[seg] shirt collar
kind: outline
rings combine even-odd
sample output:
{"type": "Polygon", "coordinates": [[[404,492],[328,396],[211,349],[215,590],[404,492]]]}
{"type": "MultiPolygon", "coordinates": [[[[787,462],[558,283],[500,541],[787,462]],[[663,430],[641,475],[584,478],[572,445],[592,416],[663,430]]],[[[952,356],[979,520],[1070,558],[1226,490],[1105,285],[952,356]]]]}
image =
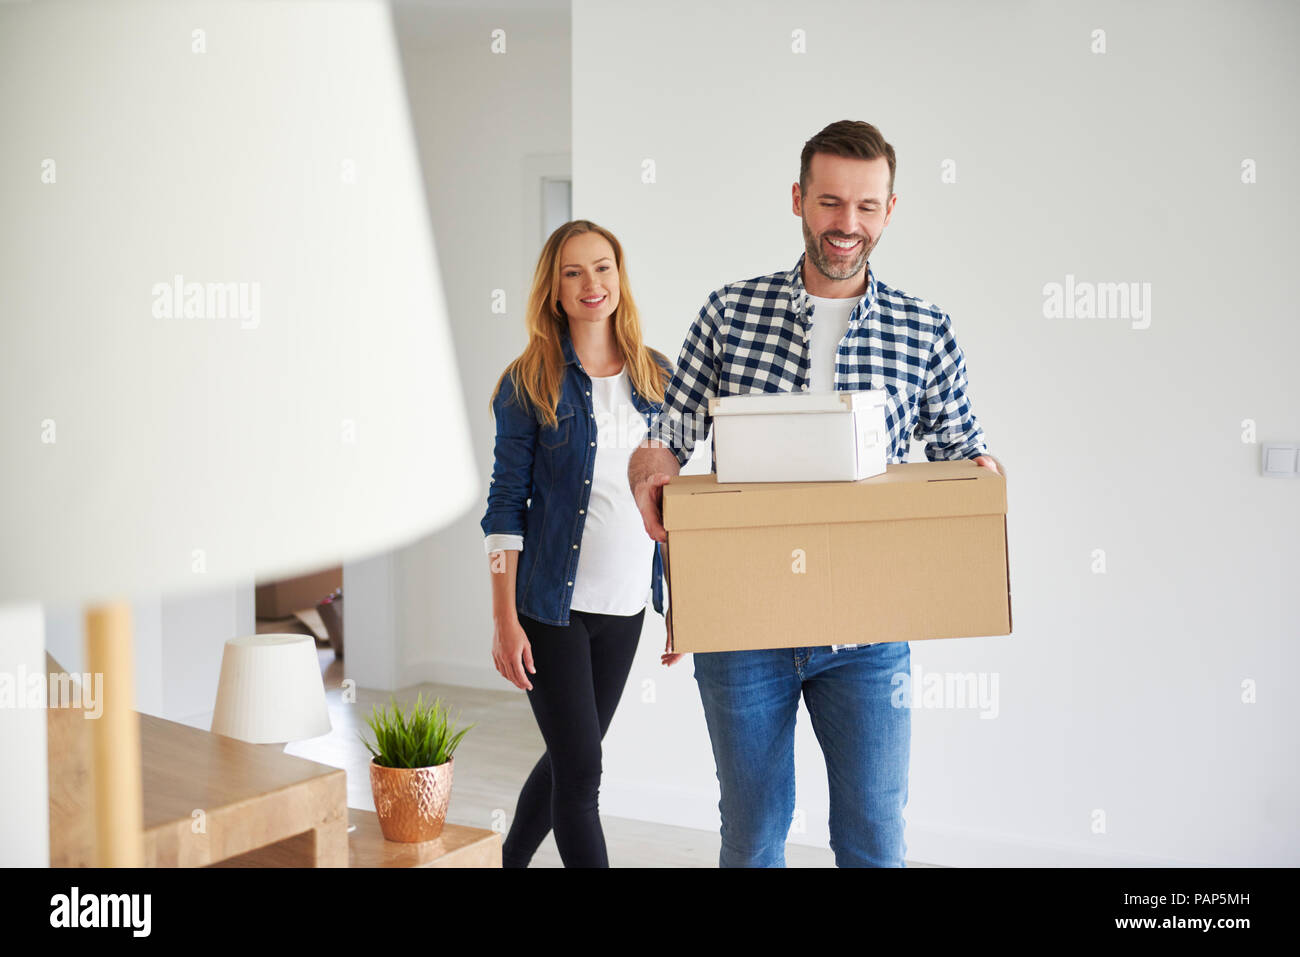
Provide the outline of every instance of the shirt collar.
{"type": "MultiPolygon", "coordinates": [[[[791,301],[795,304],[801,315],[806,315],[809,295],[806,290],[802,278],[802,269],[806,256],[806,251],[800,255],[794,267],[787,275],[787,283],[791,291],[791,301]]],[[[866,316],[876,301],[877,283],[875,274],[868,261],[867,268],[867,282],[865,291],[859,302],[861,306],[860,316],[866,316]]]]}
{"type": "Polygon", "coordinates": [[[566,324],[560,327],[560,333],[561,345],[566,365],[571,364],[580,365],[575,349],[572,343],[571,336],[566,324]]]}

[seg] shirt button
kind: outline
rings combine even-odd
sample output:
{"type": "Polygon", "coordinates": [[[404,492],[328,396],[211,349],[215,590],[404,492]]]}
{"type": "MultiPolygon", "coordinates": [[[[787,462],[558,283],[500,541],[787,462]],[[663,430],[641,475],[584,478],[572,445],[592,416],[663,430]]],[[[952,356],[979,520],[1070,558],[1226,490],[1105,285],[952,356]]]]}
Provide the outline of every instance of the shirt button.
{"type": "Polygon", "coordinates": [[[572,586],[573,584],[573,582],[572,581],[568,581],[567,584],[568,586],[572,586]]]}
{"type": "Polygon", "coordinates": [[[579,510],[579,514],[585,514],[585,510],[581,509],[579,510]]]}
{"type": "Polygon", "coordinates": [[[579,547],[577,546],[579,545],[575,544],[571,547],[576,550],[579,547]]]}
{"type": "Polygon", "coordinates": [[[585,484],[590,484],[590,480],[585,480],[585,484]]]}
{"type": "Polygon", "coordinates": [[[590,391],[588,391],[587,390],[586,395],[590,396],[590,391]]]}
{"type": "Polygon", "coordinates": [[[802,390],[807,391],[809,387],[806,383],[802,385],[802,390]]]}
{"type": "Polygon", "coordinates": [[[595,446],[596,443],[593,440],[590,444],[591,446],[595,446]]]}

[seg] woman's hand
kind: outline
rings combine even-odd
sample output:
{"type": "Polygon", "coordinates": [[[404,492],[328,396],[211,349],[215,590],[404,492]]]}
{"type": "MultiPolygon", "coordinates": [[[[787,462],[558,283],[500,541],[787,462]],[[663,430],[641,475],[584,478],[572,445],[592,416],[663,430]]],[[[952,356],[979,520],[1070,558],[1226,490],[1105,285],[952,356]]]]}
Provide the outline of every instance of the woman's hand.
{"type": "Polygon", "coordinates": [[[664,666],[671,666],[684,656],[680,653],[673,653],[669,650],[672,648],[672,637],[671,616],[665,615],[666,633],[665,653],[661,657],[661,661],[664,666]]]}
{"type": "Polygon", "coordinates": [[[518,688],[531,691],[533,687],[525,672],[525,666],[528,673],[536,674],[529,639],[515,615],[504,622],[498,621],[494,630],[494,636],[492,657],[499,673],[518,688]]]}

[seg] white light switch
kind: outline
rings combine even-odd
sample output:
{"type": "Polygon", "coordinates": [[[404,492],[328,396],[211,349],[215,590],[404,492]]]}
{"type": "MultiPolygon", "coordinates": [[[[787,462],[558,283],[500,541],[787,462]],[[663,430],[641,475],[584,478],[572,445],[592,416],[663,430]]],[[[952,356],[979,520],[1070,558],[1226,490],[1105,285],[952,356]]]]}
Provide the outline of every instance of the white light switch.
{"type": "Polygon", "coordinates": [[[1297,467],[1297,455],[1300,449],[1297,445],[1265,444],[1262,448],[1262,458],[1261,462],[1263,474],[1268,477],[1294,478],[1298,476],[1297,467]]]}

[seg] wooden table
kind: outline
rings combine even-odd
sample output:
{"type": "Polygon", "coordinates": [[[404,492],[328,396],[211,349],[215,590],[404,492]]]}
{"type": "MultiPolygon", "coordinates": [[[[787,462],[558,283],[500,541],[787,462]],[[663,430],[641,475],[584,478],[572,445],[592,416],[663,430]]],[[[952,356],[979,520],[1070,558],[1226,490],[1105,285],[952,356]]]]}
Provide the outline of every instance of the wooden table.
{"type": "MultiPolygon", "coordinates": [[[[222,864],[253,866],[273,865],[346,867],[348,863],[346,772],[284,753],[281,747],[246,743],[151,715],[140,714],[145,866],[186,867],[222,864]]],[[[80,708],[54,708],[47,710],[49,762],[51,867],[90,866],[93,856],[93,821],[91,812],[89,728],[80,708]]]]}
{"type": "Polygon", "coordinates": [[[284,753],[281,746],[252,744],[141,713],[141,735],[146,866],[274,866],[347,867],[348,863],[346,772],[284,753]],[[253,860],[244,860],[248,852],[258,852],[253,860]]]}
{"type": "MultiPolygon", "coordinates": [[[[251,744],[150,715],[139,713],[142,760],[145,865],[157,867],[275,867],[280,866],[361,867],[501,867],[501,836],[493,831],[447,823],[439,839],[419,844],[385,842],[374,811],[347,808],[345,771],[284,753],[281,746],[251,744]]],[[[90,804],[90,746],[87,722],[80,708],[52,708],[47,711],[50,799],[50,852],[52,867],[87,867],[92,859],[93,829],[90,804]]],[[[48,670],[61,673],[61,667],[47,655],[48,670]]]]}
{"type": "Polygon", "coordinates": [[[458,867],[499,868],[502,864],[502,838],[496,831],[446,823],[440,837],[432,841],[412,844],[385,841],[374,811],[348,808],[348,816],[355,829],[349,836],[350,867],[458,867]]]}

